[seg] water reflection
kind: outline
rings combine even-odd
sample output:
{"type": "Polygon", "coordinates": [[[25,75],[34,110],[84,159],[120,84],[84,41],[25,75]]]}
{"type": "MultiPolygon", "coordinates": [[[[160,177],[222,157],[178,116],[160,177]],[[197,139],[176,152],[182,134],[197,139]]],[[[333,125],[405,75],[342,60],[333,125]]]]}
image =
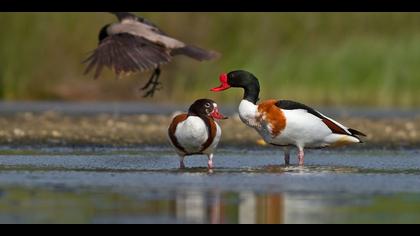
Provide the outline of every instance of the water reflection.
{"type": "Polygon", "coordinates": [[[0,223],[8,222],[12,223],[19,219],[19,223],[139,223],[173,223],[248,224],[275,224],[292,222],[307,221],[302,219],[310,208],[306,206],[304,200],[298,201],[291,195],[276,193],[264,193],[259,194],[254,192],[228,192],[216,190],[205,191],[197,190],[152,191],[148,190],[141,191],[136,194],[122,194],[106,192],[87,192],[79,193],[71,191],[51,190],[45,190],[9,189],[0,199],[0,223]],[[296,208],[296,203],[301,208],[296,208]],[[300,216],[297,212],[303,212],[300,216]]]}
{"type": "Polygon", "coordinates": [[[259,195],[253,192],[229,193],[222,193],[219,191],[215,190],[210,192],[192,191],[187,191],[176,194],[176,197],[173,201],[176,206],[173,214],[180,222],[201,223],[221,224],[232,223],[248,224],[263,223],[276,224],[281,223],[285,223],[285,201],[284,194],[267,194],[259,195]]]}
{"type": "Polygon", "coordinates": [[[375,196],[338,194],[330,195],[295,193],[276,193],[245,191],[238,192],[228,191],[192,189],[185,190],[140,189],[132,191],[108,191],[104,189],[87,190],[79,191],[58,188],[48,189],[7,188],[0,190],[0,223],[199,223],[222,224],[256,224],[307,223],[338,223],[342,222],[351,223],[402,223],[409,222],[420,223],[420,194],[400,194],[388,196],[375,196]]]}

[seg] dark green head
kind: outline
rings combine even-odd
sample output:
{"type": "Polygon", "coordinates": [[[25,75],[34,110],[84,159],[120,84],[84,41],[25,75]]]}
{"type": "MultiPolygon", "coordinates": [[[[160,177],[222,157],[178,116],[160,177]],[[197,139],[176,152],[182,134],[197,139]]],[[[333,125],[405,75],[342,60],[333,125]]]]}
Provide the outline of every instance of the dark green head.
{"type": "Polygon", "coordinates": [[[226,90],[233,87],[239,88],[243,88],[245,90],[244,95],[244,99],[245,99],[255,104],[257,103],[259,99],[260,87],[258,79],[251,73],[247,71],[241,70],[238,70],[227,73],[229,74],[224,73],[220,75],[219,80],[220,78],[221,86],[211,89],[211,91],[217,92],[226,90]]]}

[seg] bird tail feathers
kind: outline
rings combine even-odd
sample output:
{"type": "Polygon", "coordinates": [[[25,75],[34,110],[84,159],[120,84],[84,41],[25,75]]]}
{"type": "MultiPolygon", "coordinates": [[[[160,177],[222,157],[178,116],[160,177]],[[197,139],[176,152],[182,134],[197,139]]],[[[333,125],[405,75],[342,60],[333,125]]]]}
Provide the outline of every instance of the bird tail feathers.
{"type": "Polygon", "coordinates": [[[171,55],[185,55],[200,61],[216,59],[220,57],[220,53],[213,51],[209,51],[195,46],[189,45],[184,46],[186,47],[179,48],[172,50],[171,55]]]}

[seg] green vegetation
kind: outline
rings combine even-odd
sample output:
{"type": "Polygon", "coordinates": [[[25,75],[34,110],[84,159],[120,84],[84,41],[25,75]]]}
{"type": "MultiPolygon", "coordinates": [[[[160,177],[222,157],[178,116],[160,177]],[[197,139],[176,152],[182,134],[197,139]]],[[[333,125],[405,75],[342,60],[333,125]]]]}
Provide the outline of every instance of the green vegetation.
{"type": "MultiPolygon", "coordinates": [[[[420,107],[420,97],[416,94],[420,89],[420,13],[145,13],[139,14],[158,24],[166,32],[185,41],[222,52],[223,56],[219,61],[201,63],[185,58],[176,58],[175,63],[163,67],[162,79],[164,88],[153,101],[167,102],[171,101],[188,102],[198,97],[211,97],[224,102],[236,103],[242,91],[212,94],[207,90],[217,85],[220,72],[246,68],[260,78],[262,86],[262,98],[288,98],[315,105],[404,107],[420,107]]],[[[68,100],[142,100],[138,89],[148,78],[148,74],[116,81],[111,73],[105,73],[98,82],[83,74],[84,66],[80,63],[97,44],[97,34],[101,26],[114,21],[114,16],[104,13],[0,13],[0,24],[4,31],[0,37],[0,98],[7,100],[51,99],[68,100]]]]}

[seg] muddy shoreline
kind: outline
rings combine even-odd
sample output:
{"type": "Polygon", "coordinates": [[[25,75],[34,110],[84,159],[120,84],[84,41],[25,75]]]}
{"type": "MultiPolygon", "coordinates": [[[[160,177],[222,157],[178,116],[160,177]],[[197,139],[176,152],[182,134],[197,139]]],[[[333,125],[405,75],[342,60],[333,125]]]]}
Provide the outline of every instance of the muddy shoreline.
{"type": "MultiPolygon", "coordinates": [[[[72,116],[54,112],[46,112],[42,113],[19,113],[0,117],[0,145],[5,146],[95,146],[118,147],[127,147],[147,145],[168,145],[166,131],[171,119],[170,115],[118,115],[105,114],[86,116],[72,116]]],[[[364,144],[351,146],[358,148],[382,147],[387,148],[420,147],[420,116],[412,118],[394,118],[341,117],[336,119],[348,126],[362,131],[368,135],[364,140],[364,144]]],[[[223,129],[223,134],[221,146],[238,146],[257,147],[263,145],[257,133],[252,129],[248,128],[240,121],[238,116],[234,115],[228,120],[220,122],[223,129]]]]}

